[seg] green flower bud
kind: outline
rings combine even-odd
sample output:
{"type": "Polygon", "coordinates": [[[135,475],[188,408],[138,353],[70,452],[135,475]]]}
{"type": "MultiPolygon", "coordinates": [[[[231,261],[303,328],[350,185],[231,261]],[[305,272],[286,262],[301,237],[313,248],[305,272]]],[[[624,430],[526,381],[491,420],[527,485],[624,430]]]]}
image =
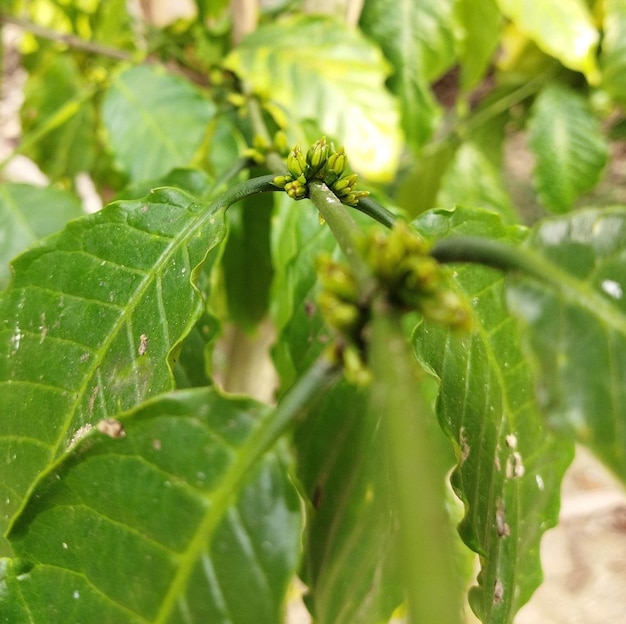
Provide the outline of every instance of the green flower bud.
{"type": "Polygon", "coordinates": [[[326,255],[318,259],[317,266],[318,275],[323,288],[338,296],[343,300],[352,303],[357,303],[358,299],[358,288],[352,272],[346,267],[336,262],[326,255]]]}
{"type": "Polygon", "coordinates": [[[307,152],[306,159],[309,169],[307,172],[308,177],[310,177],[316,173],[325,165],[329,149],[329,147],[326,141],[326,137],[324,136],[314,143],[307,152]]]}
{"type": "Polygon", "coordinates": [[[280,188],[284,189],[286,184],[293,181],[293,179],[291,175],[280,175],[275,177],[272,181],[273,184],[279,188],[280,188]]]}
{"type": "Polygon", "coordinates": [[[331,187],[333,191],[337,196],[341,196],[342,191],[346,196],[350,193],[356,182],[358,178],[358,174],[352,174],[343,177],[336,181],[331,187]]]}
{"type": "Polygon", "coordinates": [[[347,380],[357,386],[366,386],[372,381],[372,377],[371,373],[364,363],[361,354],[355,345],[348,345],[343,349],[342,358],[344,366],[344,373],[347,380]]]}
{"type": "Polygon", "coordinates": [[[287,155],[289,150],[288,139],[286,133],[282,130],[278,130],[275,134],[273,140],[273,146],[276,152],[283,156],[287,155]]]}
{"type": "Polygon", "coordinates": [[[298,178],[300,175],[304,175],[307,167],[306,159],[299,146],[295,145],[292,149],[287,158],[287,168],[294,178],[298,178]]]}
{"type": "Polygon", "coordinates": [[[341,198],[341,201],[345,204],[349,206],[356,207],[360,199],[369,195],[370,193],[367,191],[353,191],[346,196],[341,198]]]}

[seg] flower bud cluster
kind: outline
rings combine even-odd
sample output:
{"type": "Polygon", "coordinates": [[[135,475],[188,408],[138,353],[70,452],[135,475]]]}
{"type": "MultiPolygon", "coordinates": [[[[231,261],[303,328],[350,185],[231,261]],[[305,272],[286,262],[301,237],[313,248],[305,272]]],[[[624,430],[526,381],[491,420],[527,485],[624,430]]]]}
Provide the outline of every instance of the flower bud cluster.
{"type": "Polygon", "coordinates": [[[261,165],[265,164],[269,152],[275,152],[284,157],[288,151],[287,136],[283,130],[278,130],[275,134],[271,143],[261,135],[255,135],[252,146],[244,150],[243,155],[257,165],[261,165]]]}
{"type": "Polygon", "coordinates": [[[333,143],[328,143],[326,137],[322,137],[311,146],[305,155],[297,144],[287,156],[287,168],[290,174],[278,176],[274,179],[274,185],[284,189],[293,199],[299,199],[307,196],[307,183],[314,179],[322,180],[335,194],[341,202],[350,206],[356,206],[360,198],[367,196],[368,192],[355,190],[358,174],[344,175],[347,167],[347,159],[343,147],[336,149],[333,143]]]}

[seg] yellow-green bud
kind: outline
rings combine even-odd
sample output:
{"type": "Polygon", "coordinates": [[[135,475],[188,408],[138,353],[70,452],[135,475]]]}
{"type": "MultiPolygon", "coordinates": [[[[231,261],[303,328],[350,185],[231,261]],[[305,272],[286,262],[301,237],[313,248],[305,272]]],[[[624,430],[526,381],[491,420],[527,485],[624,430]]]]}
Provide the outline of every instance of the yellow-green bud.
{"type": "Polygon", "coordinates": [[[272,182],[273,184],[278,187],[284,189],[286,184],[293,181],[293,179],[291,175],[280,175],[273,178],[272,182]]]}
{"type": "Polygon", "coordinates": [[[295,145],[287,157],[287,168],[294,178],[298,178],[300,175],[304,175],[307,167],[306,159],[299,146],[295,145]]]}
{"type": "Polygon", "coordinates": [[[306,160],[310,168],[307,174],[311,176],[318,172],[324,165],[326,163],[329,147],[326,141],[326,137],[324,136],[314,143],[307,152],[306,160]]]}
{"type": "Polygon", "coordinates": [[[358,178],[358,174],[352,174],[343,177],[336,181],[331,187],[333,191],[337,196],[341,196],[341,192],[345,195],[349,194],[356,183],[358,178]]]}
{"type": "Polygon", "coordinates": [[[288,153],[289,149],[288,139],[286,133],[282,130],[278,130],[275,134],[273,140],[273,147],[282,157],[288,153]]]}
{"type": "Polygon", "coordinates": [[[345,376],[348,381],[358,386],[364,386],[369,384],[372,379],[371,373],[364,363],[360,353],[356,346],[352,345],[347,345],[344,349],[342,355],[345,376]]]}

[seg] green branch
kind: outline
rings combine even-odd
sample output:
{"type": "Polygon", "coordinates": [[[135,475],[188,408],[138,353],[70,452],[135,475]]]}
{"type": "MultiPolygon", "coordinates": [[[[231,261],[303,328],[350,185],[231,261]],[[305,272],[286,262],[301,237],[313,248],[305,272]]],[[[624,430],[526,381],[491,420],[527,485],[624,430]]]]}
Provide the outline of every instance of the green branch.
{"type": "Polygon", "coordinates": [[[386,208],[374,200],[369,197],[362,197],[354,208],[367,215],[386,227],[391,228],[397,220],[396,216],[386,208]]]}

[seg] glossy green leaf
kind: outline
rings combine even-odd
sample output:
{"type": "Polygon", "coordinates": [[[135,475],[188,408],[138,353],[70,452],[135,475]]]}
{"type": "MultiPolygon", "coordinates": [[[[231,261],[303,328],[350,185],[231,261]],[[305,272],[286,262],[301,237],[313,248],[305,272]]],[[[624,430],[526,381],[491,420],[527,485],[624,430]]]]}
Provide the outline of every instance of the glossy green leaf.
{"type": "Polygon", "coordinates": [[[378,416],[368,410],[367,394],[343,383],[329,391],[295,431],[294,440],[298,462],[298,474],[309,500],[304,569],[304,580],[309,586],[309,594],[305,598],[317,624],[333,624],[348,622],[355,624],[379,624],[388,621],[392,610],[403,600],[402,588],[394,558],[395,526],[388,502],[389,481],[384,459],[384,450],[378,416]]]}
{"type": "Polygon", "coordinates": [[[626,71],[626,2],[622,0],[605,0],[604,5],[604,33],[600,58],[602,73],[602,87],[608,91],[612,96],[623,104],[626,100],[626,83],[623,78],[626,71]]]}
{"type": "Polygon", "coordinates": [[[5,287],[9,278],[9,261],[28,246],[43,237],[63,228],[70,219],[80,217],[83,213],[79,199],[72,193],[51,187],[41,187],[16,183],[5,183],[0,185],[0,289],[5,287]]]}
{"type": "Polygon", "coordinates": [[[44,56],[40,64],[30,74],[24,89],[25,98],[21,111],[22,130],[28,147],[25,151],[50,178],[71,177],[94,166],[97,146],[96,135],[96,113],[91,98],[93,92],[80,74],[76,61],[70,55],[52,54],[44,56]],[[29,135],[36,135],[45,131],[45,134],[32,143],[28,139],[29,135]]]}
{"type": "Polygon", "coordinates": [[[284,106],[291,117],[299,122],[309,118],[317,120],[322,130],[344,144],[352,167],[372,179],[389,180],[395,172],[401,144],[396,103],[383,85],[389,70],[379,50],[355,30],[349,28],[339,22],[320,17],[300,16],[261,26],[226,58],[226,66],[235,72],[258,93],[284,106]]]}
{"type": "Polygon", "coordinates": [[[409,143],[417,148],[424,144],[431,134],[440,117],[439,108],[429,87],[429,83],[442,75],[455,62],[455,25],[454,2],[450,0],[429,0],[418,2],[410,0],[373,0],[365,3],[360,24],[365,33],[377,40],[395,69],[390,81],[393,90],[398,96],[402,105],[402,124],[409,143]]]}
{"type": "Polygon", "coordinates": [[[608,149],[598,121],[590,111],[584,99],[576,93],[556,84],[552,84],[545,88],[534,103],[528,128],[529,132],[529,143],[536,158],[533,181],[542,202],[547,208],[555,212],[566,212],[572,209],[574,200],[582,193],[592,188],[598,181],[607,159],[608,149]]]}
{"type": "Polygon", "coordinates": [[[513,223],[517,221],[514,209],[505,187],[500,170],[493,165],[480,147],[471,141],[465,141],[456,152],[454,160],[443,178],[441,188],[437,197],[436,205],[445,208],[450,208],[459,203],[486,208],[499,214],[505,222],[513,223]]]}
{"type": "Polygon", "coordinates": [[[274,451],[252,465],[250,440],[271,409],[250,400],[226,398],[207,388],[172,393],[151,401],[112,422],[123,425],[123,436],[113,427],[107,436],[95,429],[88,433],[40,483],[9,534],[18,560],[6,561],[0,574],[0,620],[18,624],[47,624],[53,622],[98,622],[131,624],[193,622],[241,624],[275,624],[281,620],[286,590],[297,565],[301,528],[300,502],[288,476],[284,453],[274,451]]]}
{"type": "Polygon", "coordinates": [[[66,229],[13,261],[14,279],[0,300],[0,391],[4,413],[0,426],[0,459],[3,477],[0,486],[1,524],[4,528],[21,505],[36,476],[63,453],[82,427],[135,405],[147,397],[172,388],[173,378],[166,358],[172,348],[191,328],[200,314],[201,300],[190,279],[210,248],[218,244],[224,236],[223,212],[172,189],[159,189],[142,200],[115,203],[96,214],[71,222],[66,229]]]}
{"type": "MultiPolygon", "coordinates": [[[[477,586],[470,591],[470,604],[482,621],[491,624],[511,623],[517,611],[530,597],[542,580],[538,546],[543,532],[556,524],[558,517],[560,480],[573,455],[572,443],[556,438],[549,432],[535,399],[531,371],[521,352],[520,332],[515,320],[504,308],[503,275],[492,269],[466,264],[454,266],[452,280],[471,308],[474,328],[468,334],[451,333],[429,323],[419,326],[415,338],[416,352],[421,362],[440,379],[441,389],[437,404],[437,413],[441,426],[455,445],[458,463],[452,476],[452,485],[465,506],[465,516],[458,530],[465,543],[480,555],[481,568],[477,586]]],[[[520,240],[520,228],[503,226],[497,215],[483,211],[458,209],[451,212],[437,211],[426,214],[414,223],[418,230],[435,239],[460,235],[481,236],[514,244],[520,240]]]]}
{"type": "Polygon", "coordinates": [[[167,73],[155,66],[140,65],[123,71],[115,76],[104,98],[102,109],[102,117],[114,157],[121,170],[128,175],[131,181],[147,180],[160,177],[172,169],[190,164],[205,135],[209,123],[215,112],[215,105],[190,83],[167,73]]]}
{"type": "Polygon", "coordinates": [[[599,78],[596,57],[599,35],[587,4],[584,0],[496,0],[503,14],[515,23],[518,28],[529,37],[546,53],[558,59],[566,67],[584,73],[588,81],[592,83],[597,82],[599,78]]]}
{"type": "Polygon", "coordinates": [[[510,310],[522,319],[532,364],[536,370],[537,396],[551,426],[575,437],[580,442],[588,446],[626,482],[626,389],[623,381],[626,377],[626,213],[626,206],[604,209],[586,209],[567,216],[542,221],[532,231],[524,245],[538,254],[543,268],[554,284],[548,284],[521,277],[510,280],[507,296],[510,310]]]}
{"type": "Polygon", "coordinates": [[[477,85],[489,67],[492,57],[498,46],[503,19],[495,0],[459,0],[455,6],[455,10],[458,22],[460,22],[458,52],[461,71],[461,85],[464,90],[468,91],[477,85]]]}

